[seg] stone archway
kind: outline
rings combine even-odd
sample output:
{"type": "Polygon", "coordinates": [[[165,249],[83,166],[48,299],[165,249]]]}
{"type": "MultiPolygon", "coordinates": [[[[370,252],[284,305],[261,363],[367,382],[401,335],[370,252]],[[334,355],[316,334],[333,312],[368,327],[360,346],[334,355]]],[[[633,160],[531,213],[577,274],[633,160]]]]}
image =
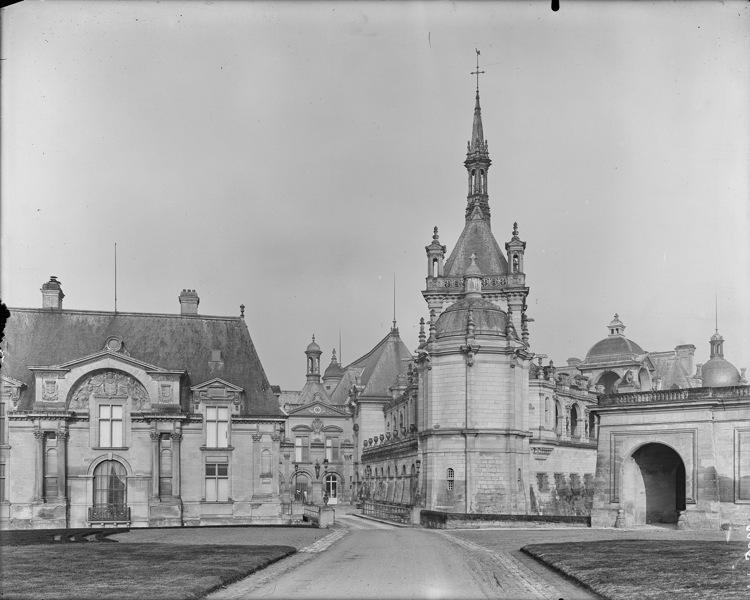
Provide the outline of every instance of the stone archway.
{"type": "Polygon", "coordinates": [[[607,394],[616,393],[615,384],[620,380],[620,376],[616,373],[612,371],[607,371],[601,375],[597,381],[597,385],[602,385],[604,389],[604,393],[607,394]]]}
{"type": "Polygon", "coordinates": [[[669,446],[659,443],[648,443],[638,448],[623,465],[623,481],[622,496],[623,508],[628,519],[634,525],[642,525],[652,523],[676,523],[680,512],[685,510],[686,502],[686,479],[684,462],[678,453],[669,446]]]}

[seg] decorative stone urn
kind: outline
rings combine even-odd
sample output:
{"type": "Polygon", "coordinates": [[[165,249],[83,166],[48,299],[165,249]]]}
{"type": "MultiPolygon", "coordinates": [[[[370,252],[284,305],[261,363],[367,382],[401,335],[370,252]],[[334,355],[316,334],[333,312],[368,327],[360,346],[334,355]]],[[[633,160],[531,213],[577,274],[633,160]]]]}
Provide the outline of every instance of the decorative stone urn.
{"type": "Polygon", "coordinates": [[[380,434],[379,438],[381,442],[384,441],[384,434],[380,434]]]}
{"type": "Polygon", "coordinates": [[[387,440],[390,440],[391,436],[391,433],[389,432],[388,431],[385,435],[387,440]]]}

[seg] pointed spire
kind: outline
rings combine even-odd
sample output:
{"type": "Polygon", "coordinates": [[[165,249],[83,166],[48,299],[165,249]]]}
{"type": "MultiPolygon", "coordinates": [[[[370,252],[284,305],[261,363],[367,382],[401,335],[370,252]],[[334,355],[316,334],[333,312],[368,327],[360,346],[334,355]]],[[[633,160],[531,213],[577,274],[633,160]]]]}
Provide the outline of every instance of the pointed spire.
{"type": "Polygon", "coordinates": [[[421,348],[425,343],[426,341],[425,326],[425,321],[423,317],[421,317],[420,319],[419,340],[419,344],[421,348]]]}
{"type": "Polygon", "coordinates": [[[467,169],[469,178],[468,183],[468,203],[466,211],[466,219],[477,218],[489,222],[490,216],[490,211],[487,198],[488,193],[487,186],[487,175],[491,162],[488,151],[488,145],[484,138],[478,84],[478,78],[480,73],[478,62],[480,53],[477,49],[477,70],[471,74],[477,74],[477,86],[471,138],[468,143],[467,156],[464,164],[467,169]]]}

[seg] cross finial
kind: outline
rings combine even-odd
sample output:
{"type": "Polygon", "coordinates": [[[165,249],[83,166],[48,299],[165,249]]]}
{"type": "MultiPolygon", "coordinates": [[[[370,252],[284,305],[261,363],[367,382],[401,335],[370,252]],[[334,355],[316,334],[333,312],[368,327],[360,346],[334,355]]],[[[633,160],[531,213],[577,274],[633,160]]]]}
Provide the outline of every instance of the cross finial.
{"type": "Polygon", "coordinates": [[[480,71],[479,68],[479,61],[480,51],[477,49],[475,49],[477,56],[477,64],[476,71],[470,73],[477,76],[477,94],[479,90],[479,75],[485,73],[484,71],[480,71]]]}

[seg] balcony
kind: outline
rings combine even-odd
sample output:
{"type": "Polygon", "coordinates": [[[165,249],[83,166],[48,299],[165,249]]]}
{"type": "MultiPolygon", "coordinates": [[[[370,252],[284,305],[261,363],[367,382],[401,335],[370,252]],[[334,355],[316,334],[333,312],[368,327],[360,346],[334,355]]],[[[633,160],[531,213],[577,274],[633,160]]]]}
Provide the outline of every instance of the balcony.
{"type": "Polygon", "coordinates": [[[88,522],[112,522],[123,523],[130,522],[130,507],[123,505],[106,504],[102,505],[96,505],[88,508],[88,522]]]}

